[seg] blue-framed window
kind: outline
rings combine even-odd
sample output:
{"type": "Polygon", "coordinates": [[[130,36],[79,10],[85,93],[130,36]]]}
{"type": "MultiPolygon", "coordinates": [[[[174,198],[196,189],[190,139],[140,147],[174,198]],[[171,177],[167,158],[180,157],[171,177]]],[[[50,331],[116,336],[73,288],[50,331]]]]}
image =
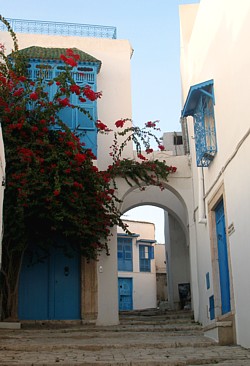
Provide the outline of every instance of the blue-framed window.
{"type": "Polygon", "coordinates": [[[140,272],[151,272],[151,260],[154,259],[154,247],[153,247],[149,245],[139,245],[139,254],[140,268],[140,272]]]}
{"type": "MultiPolygon", "coordinates": [[[[88,100],[87,97],[85,102],[81,102],[76,94],[71,94],[70,99],[71,104],[84,108],[88,113],[84,113],[75,108],[66,107],[60,111],[59,116],[64,123],[80,138],[80,141],[84,143],[86,149],[91,149],[94,155],[97,156],[97,133],[96,122],[98,118],[97,115],[97,102],[88,100]]],[[[42,77],[45,83],[45,91],[49,93],[49,98],[52,99],[59,87],[55,84],[49,87],[48,83],[54,78],[60,75],[65,70],[65,65],[61,62],[57,60],[50,60],[30,59],[27,68],[29,78],[34,81],[42,77]]],[[[71,74],[72,78],[79,87],[90,86],[93,91],[97,92],[97,80],[98,66],[97,64],[89,65],[89,63],[79,62],[77,67],[73,67],[71,74]]]]}
{"type": "Polygon", "coordinates": [[[194,129],[195,139],[196,155],[197,167],[208,167],[211,162],[214,158],[217,151],[216,130],[215,126],[214,107],[215,102],[214,95],[214,90],[213,79],[205,82],[192,86],[189,91],[182,113],[182,117],[193,116],[194,120],[194,129]]]}
{"type": "Polygon", "coordinates": [[[132,242],[132,238],[128,238],[118,237],[117,242],[118,240],[118,246],[117,250],[118,254],[118,271],[133,271],[133,257],[132,242]]]}
{"type": "Polygon", "coordinates": [[[211,320],[215,319],[215,306],[214,297],[213,295],[209,297],[209,308],[210,320],[211,320]]]}

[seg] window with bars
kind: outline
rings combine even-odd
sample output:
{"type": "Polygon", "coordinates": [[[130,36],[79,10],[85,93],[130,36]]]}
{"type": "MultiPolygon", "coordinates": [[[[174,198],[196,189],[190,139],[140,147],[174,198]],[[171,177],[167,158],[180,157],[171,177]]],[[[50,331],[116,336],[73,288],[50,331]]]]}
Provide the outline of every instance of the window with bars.
{"type": "Polygon", "coordinates": [[[151,272],[151,260],[154,259],[154,247],[153,247],[149,245],[139,245],[139,254],[140,268],[140,272],[151,272]]]}
{"type": "Polygon", "coordinates": [[[216,131],[215,125],[214,106],[214,91],[213,80],[211,80],[206,82],[195,85],[190,88],[182,113],[182,118],[189,116],[193,116],[194,120],[194,127],[195,141],[196,155],[197,167],[208,167],[214,158],[216,154],[217,150],[216,131]]]}

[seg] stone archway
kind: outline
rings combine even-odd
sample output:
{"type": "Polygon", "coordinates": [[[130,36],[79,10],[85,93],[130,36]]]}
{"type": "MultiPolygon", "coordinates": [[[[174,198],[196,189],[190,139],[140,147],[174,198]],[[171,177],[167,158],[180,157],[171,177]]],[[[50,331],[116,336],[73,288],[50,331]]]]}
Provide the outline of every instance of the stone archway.
{"type": "Polygon", "coordinates": [[[149,205],[156,206],[163,209],[165,214],[165,221],[164,225],[167,266],[168,290],[168,307],[172,309],[176,309],[184,306],[182,295],[183,293],[183,287],[190,285],[190,270],[189,247],[189,243],[188,214],[184,200],[173,188],[160,191],[158,187],[150,186],[142,191],[135,187],[134,188],[130,187],[123,196],[122,213],[124,213],[136,207],[143,205],[149,205]]]}

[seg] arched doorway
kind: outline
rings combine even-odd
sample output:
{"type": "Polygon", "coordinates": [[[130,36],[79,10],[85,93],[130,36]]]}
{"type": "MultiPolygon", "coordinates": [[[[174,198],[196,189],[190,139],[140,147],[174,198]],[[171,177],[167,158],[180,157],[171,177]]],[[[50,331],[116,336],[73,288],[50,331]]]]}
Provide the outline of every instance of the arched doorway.
{"type": "MultiPolygon", "coordinates": [[[[149,186],[142,191],[138,188],[130,188],[123,197],[122,211],[126,219],[126,213],[135,208],[141,206],[146,207],[157,207],[163,210],[164,214],[164,239],[166,255],[167,279],[167,293],[168,301],[166,306],[171,309],[176,309],[183,308],[188,302],[191,306],[190,287],[191,280],[190,269],[189,245],[188,214],[184,200],[172,188],[160,191],[158,187],[149,186]]],[[[149,219],[150,222],[155,221],[149,219]]]]}

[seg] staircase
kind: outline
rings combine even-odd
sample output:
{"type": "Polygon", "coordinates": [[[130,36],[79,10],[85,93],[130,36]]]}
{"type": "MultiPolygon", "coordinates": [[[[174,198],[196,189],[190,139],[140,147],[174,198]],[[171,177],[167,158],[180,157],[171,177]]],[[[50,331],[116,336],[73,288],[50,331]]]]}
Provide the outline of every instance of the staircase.
{"type": "Polygon", "coordinates": [[[250,366],[250,351],[237,346],[221,346],[208,338],[204,337],[202,327],[193,321],[193,315],[191,311],[161,311],[154,309],[150,309],[142,311],[121,312],[120,317],[120,324],[115,326],[97,326],[89,323],[82,324],[64,323],[60,322],[60,328],[57,323],[43,323],[28,325],[24,328],[16,330],[6,330],[0,329],[0,366],[29,366],[33,365],[54,366],[59,365],[66,366],[88,366],[92,365],[101,366],[197,366],[205,365],[210,366],[250,366]]]}

